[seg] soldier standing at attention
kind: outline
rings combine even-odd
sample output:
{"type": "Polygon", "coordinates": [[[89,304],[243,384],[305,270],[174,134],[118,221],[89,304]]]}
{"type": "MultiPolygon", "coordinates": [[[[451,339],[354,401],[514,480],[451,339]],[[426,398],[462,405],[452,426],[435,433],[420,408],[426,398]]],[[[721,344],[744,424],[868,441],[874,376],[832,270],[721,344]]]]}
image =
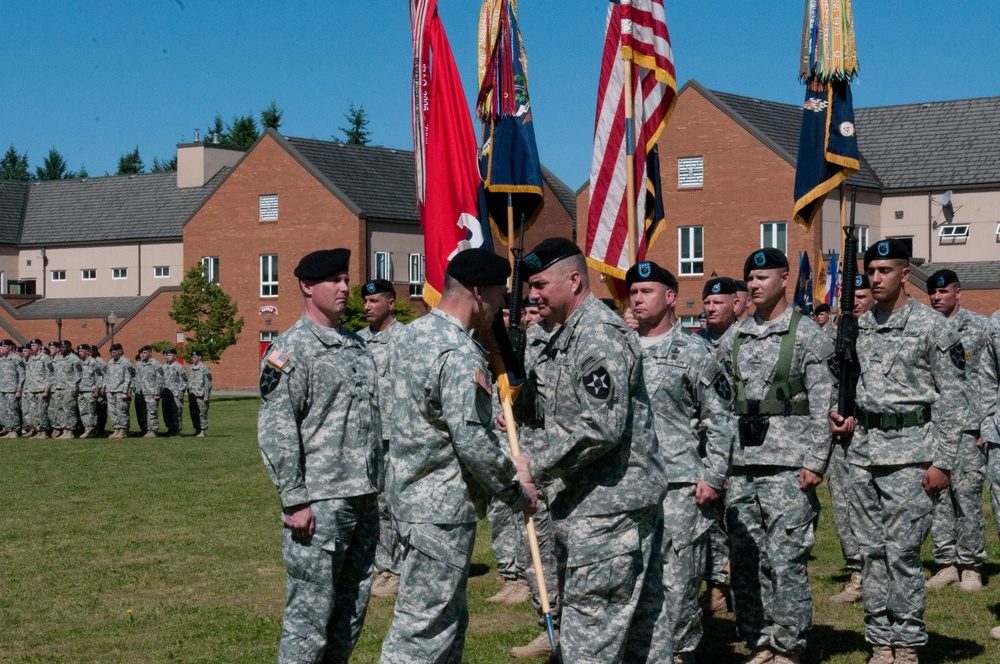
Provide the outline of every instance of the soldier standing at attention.
{"type": "Polygon", "coordinates": [[[877,307],[859,317],[857,351],[860,367],[854,417],[845,419],[835,412],[830,417],[836,435],[855,434],[849,448],[852,523],[859,542],[863,566],[865,639],[873,648],[870,664],[917,664],[917,649],[927,642],[924,619],[925,587],[920,548],[931,527],[934,496],[948,487],[968,411],[964,391],[966,361],[961,339],[942,316],[911,298],[903,287],[910,273],[908,248],[894,238],[871,245],[863,257],[877,307]]]}
{"type": "Polygon", "coordinates": [[[643,353],[643,375],[653,409],[656,435],[665,458],[668,489],[664,502],[663,581],[666,598],[666,610],[663,617],[671,623],[675,664],[694,664],[694,652],[702,636],[698,596],[705,564],[708,530],[716,519],[716,505],[728,475],[735,431],[731,413],[733,396],[729,380],[710,346],[677,324],[675,312],[678,284],[674,275],[652,262],[641,262],[629,269],[626,276],[632,314],[638,323],[643,353]],[[705,455],[698,453],[704,437],[705,455]]]}
{"type": "Polygon", "coordinates": [[[831,306],[825,303],[821,303],[814,308],[814,322],[830,336],[832,340],[836,341],[837,329],[833,322],[831,314],[831,306]]]}
{"type": "Polygon", "coordinates": [[[544,320],[552,332],[527,378],[536,394],[540,428],[524,427],[522,445],[531,476],[547,487],[557,480],[563,482],[549,504],[558,561],[566,573],[559,592],[562,599],[560,650],[565,662],[664,662],[672,659],[670,626],[664,616],[662,570],[663,515],[661,503],[668,487],[664,463],[656,438],[649,399],[643,379],[642,352],[638,338],[616,314],[591,293],[585,257],[571,240],[555,238],[545,240],[522,260],[522,274],[544,320]]]}
{"type": "Polygon", "coordinates": [[[719,342],[724,334],[736,321],[736,306],[738,299],[735,280],[727,277],[719,277],[709,280],[702,290],[703,307],[707,323],[705,327],[698,330],[694,333],[710,344],[714,349],[718,348],[719,342]]]}
{"type": "Polygon", "coordinates": [[[737,288],[735,306],[736,320],[740,321],[744,320],[750,316],[750,312],[749,308],[750,302],[750,296],[746,280],[735,280],[737,288]]]}
{"type": "MultiPolygon", "coordinates": [[[[989,318],[985,327],[983,347],[978,374],[979,382],[978,397],[971,404],[981,416],[980,430],[981,434],[980,444],[987,459],[987,474],[989,481],[992,510],[997,521],[1000,525],[1000,310],[989,318]]],[[[991,629],[990,634],[991,638],[1000,640],[1000,626],[991,629]]]]}
{"type": "MultiPolygon", "coordinates": [[[[390,444],[389,438],[392,420],[392,401],[390,397],[393,387],[390,359],[392,348],[404,326],[394,318],[395,291],[390,281],[382,279],[375,279],[364,284],[361,289],[366,321],[370,324],[357,333],[364,340],[373,356],[378,374],[380,401],[381,426],[384,454],[388,455],[390,444]]],[[[399,556],[398,537],[390,514],[389,497],[383,491],[379,496],[379,537],[375,559],[376,577],[371,590],[372,595],[379,597],[395,595],[399,588],[399,556]]]]}
{"type": "Polygon", "coordinates": [[[77,349],[81,359],[82,372],[77,401],[81,423],[84,429],[80,437],[84,439],[97,437],[98,407],[98,399],[103,389],[104,378],[102,368],[91,355],[91,347],[87,344],[79,344],[77,349]]]}
{"type": "Polygon", "coordinates": [[[478,520],[485,516],[487,498],[494,495],[517,511],[534,508],[534,488],[523,466],[523,456],[510,461],[503,453],[493,424],[491,379],[484,350],[472,337],[473,330],[489,327],[501,308],[510,265],[501,257],[482,249],[467,249],[456,254],[447,267],[440,305],[402,330],[391,352],[394,401],[387,491],[391,501],[391,512],[398,525],[402,551],[402,571],[394,618],[382,648],[381,662],[388,664],[461,663],[468,620],[466,589],[478,520]]]}
{"type": "Polygon", "coordinates": [[[814,488],[821,483],[831,449],[831,434],[826,422],[835,405],[834,380],[829,363],[835,348],[827,335],[810,319],[790,307],[787,300],[788,260],[781,251],[769,247],[751,253],[743,267],[755,313],[735,326],[733,334],[726,336],[721,347],[723,361],[731,366],[736,390],[735,412],[738,417],[738,444],[734,450],[732,475],[729,482],[726,517],[730,539],[734,609],[738,633],[753,651],[746,664],[798,662],[812,618],[812,592],[809,584],[807,564],[812,549],[819,506],[814,488]]]}
{"type": "Polygon", "coordinates": [[[22,357],[14,352],[14,343],[8,339],[4,339],[0,344],[0,424],[2,428],[2,438],[17,438],[21,427],[20,401],[25,380],[25,366],[22,357]]]}
{"type": "Polygon", "coordinates": [[[163,380],[164,386],[162,394],[163,413],[168,435],[172,437],[180,436],[183,425],[183,411],[184,397],[188,384],[187,374],[184,366],[177,361],[176,348],[166,348],[163,352],[164,359],[163,370],[163,380]]]}
{"type": "MultiPolygon", "coordinates": [[[[97,398],[97,423],[95,431],[95,436],[102,437],[106,432],[106,427],[108,419],[108,408],[107,399],[102,380],[102,385],[97,398]]],[[[100,349],[94,345],[90,345],[91,356],[95,363],[99,368],[103,377],[108,363],[101,357],[100,349]]]]}
{"type": "Polygon", "coordinates": [[[281,548],[287,575],[287,595],[278,660],[287,664],[347,662],[361,632],[367,609],[378,529],[377,494],[381,489],[383,468],[376,371],[372,357],[360,337],[339,325],[350,293],[349,273],[350,251],[344,248],[315,251],[303,257],[294,271],[303,299],[303,314],[297,322],[273,342],[261,365],[258,435],[262,458],[280,499],[284,523],[281,548]]]}
{"type": "Polygon", "coordinates": [[[212,387],[212,375],[208,366],[204,364],[201,351],[194,348],[191,352],[192,363],[188,376],[188,395],[192,425],[196,432],[196,437],[205,437],[208,425],[208,414],[210,398],[212,387]]]}
{"type": "Polygon", "coordinates": [[[77,407],[77,402],[83,371],[82,362],[73,350],[70,340],[63,340],[59,345],[59,351],[52,363],[53,368],[52,409],[53,439],[73,439],[79,422],[77,407]]]}
{"type": "Polygon", "coordinates": [[[22,403],[25,431],[26,436],[30,435],[33,439],[47,439],[49,426],[48,409],[48,401],[53,379],[53,372],[51,359],[44,349],[42,340],[37,338],[30,342],[30,359],[26,362],[24,391],[22,395],[22,403]]]}
{"type": "Polygon", "coordinates": [[[109,413],[113,430],[109,437],[115,439],[126,438],[129,427],[129,404],[133,390],[133,384],[134,370],[130,360],[124,356],[122,344],[116,343],[110,346],[111,361],[107,365],[107,370],[105,376],[104,387],[108,402],[109,413]]]}
{"type": "Polygon", "coordinates": [[[164,375],[162,366],[152,355],[152,347],[144,344],[139,351],[139,358],[136,365],[134,386],[136,397],[135,402],[137,422],[144,438],[156,438],[159,426],[158,407],[164,387],[164,375]]]}

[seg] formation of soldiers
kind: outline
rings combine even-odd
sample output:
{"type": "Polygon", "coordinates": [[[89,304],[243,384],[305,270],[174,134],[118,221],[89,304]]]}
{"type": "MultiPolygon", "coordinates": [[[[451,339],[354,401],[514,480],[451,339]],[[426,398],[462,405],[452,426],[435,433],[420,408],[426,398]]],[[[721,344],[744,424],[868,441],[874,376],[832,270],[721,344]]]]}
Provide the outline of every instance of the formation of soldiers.
{"type": "Polygon", "coordinates": [[[110,345],[111,361],[104,361],[97,347],[82,343],[74,348],[69,340],[53,341],[46,347],[40,339],[34,339],[26,346],[18,347],[8,338],[0,341],[0,437],[42,439],[90,439],[106,435],[109,418],[112,430],[108,438],[125,438],[129,432],[130,404],[135,397],[137,422],[144,437],[156,437],[158,428],[158,405],[162,399],[168,435],[177,437],[181,433],[184,397],[188,397],[192,421],[197,437],[204,437],[208,427],[208,409],[212,387],[211,370],[203,363],[200,351],[193,350],[190,370],[177,362],[176,350],[170,347],[164,351],[164,365],[151,357],[151,346],[142,346],[134,366],[124,355],[121,344],[110,345]]]}
{"type": "Polygon", "coordinates": [[[369,328],[356,335],[339,326],[350,290],[348,249],[309,253],[295,270],[305,306],[301,320],[276,340],[262,362],[258,435],[263,459],[281,499],[288,592],[279,658],[283,662],[346,662],[362,630],[369,594],[397,595],[394,618],[382,649],[382,662],[461,662],[468,617],[466,589],[477,522],[489,514],[504,586],[494,601],[509,601],[524,581],[538,607],[538,587],[521,534],[525,515],[533,515],[558,643],[553,652],[547,632],[510,654],[575,662],[692,662],[701,637],[702,612],[734,610],[738,634],[750,651],[745,664],[794,664],[806,648],[814,602],[807,572],[819,511],[815,488],[827,477],[849,582],[832,602],[862,604],[871,664],[914,664],[926,640],[925,589],[954,585],[972,593],[980,589],[985,547],[982,486],[989,475],[994,511],[1000,516],[1000,459],[988,450],[1000,444],[1000,311],[989,320],[960,307],[961,285],[956,273],[941,270],[928,280],[931,308],[906,294],[910,254],[901,242],[886,239],[869,247],[856,286],[858,377],[853,416],[838,413],[832,312],[819,308],[813,321],[788,303],[789,264],[783,252],[764,248],[747,256],[742,279],[712,278],[702,292],[706,324],[693,334],[677,322],[678,279],[655,262],[638,263],[626,273],[630,304],[622,317],[591,294],[584,256],[572,241],[554,238],[540,243],[519,265],[528,291],[524,382],[508,419],[502,413],[482,337],[502,308],[510,266],[492,253],[470,248],[451,258],[438,307],[409,326],[394,321],[392,284],[376,280],[362,286],[369,328]],[[938,572],[926,583],[919,546],[931,535],[938,572]],[[513,457],[502,438],[507,427],[516,428],[522,453],[513,457]]]}

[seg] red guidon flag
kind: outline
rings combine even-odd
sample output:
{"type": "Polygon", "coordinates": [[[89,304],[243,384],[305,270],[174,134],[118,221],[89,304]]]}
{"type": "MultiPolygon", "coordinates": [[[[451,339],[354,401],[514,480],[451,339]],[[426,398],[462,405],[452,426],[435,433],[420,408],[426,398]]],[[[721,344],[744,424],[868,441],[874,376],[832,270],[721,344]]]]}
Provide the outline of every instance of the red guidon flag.
{"type": "Polygon", "coordinates": [[[417,190],[425,248],[425,285],[423,299],[432,306],[438,303],[443,289],[445,269],[452,256],[465,248],[482,246],[484,240],[482,226],[478,218],[478,191],[480,180],[477,159],[477,144],[471,118],[455,63],[437,8],[437,0],[410,0],[413,43],[413,127],[417,190]]]}

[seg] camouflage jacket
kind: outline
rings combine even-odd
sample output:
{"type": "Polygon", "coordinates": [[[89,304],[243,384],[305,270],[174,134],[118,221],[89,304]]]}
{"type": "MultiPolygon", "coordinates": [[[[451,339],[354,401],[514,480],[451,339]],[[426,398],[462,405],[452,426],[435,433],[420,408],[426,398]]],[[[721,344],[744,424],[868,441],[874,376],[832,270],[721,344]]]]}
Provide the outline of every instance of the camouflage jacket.
{"type": "MultiPolygon", "coordinates": [[[[789,372],[789,380],[800,378],[806,390],[791,397],[792,402],[808,401],[808,415],[772,416],[768,418],[768,428],[762,444],[758,446],[744,446],[737,442],[734,446],[733,467],[762,465],[792,468],[805,468],[820,474],[825,472],[831,450],[832,438],[829,422],[829,412],[835,408],[834,378],[829,363],[835,349],[828,335],[812,320],[804,316],[798,322],[789,372]]],[[[773,321],[760,321],[755,314],[735,324],[732,333],[727,332],[720,347],[722,363],[729,366],[734,380],[734,394],[738,380],[743,380],[747,400],[763,400],[768,395],[779,360],[781,341],[789,332],[793,310],[791,305],[773,321]],[[733,350],[737,336],[742,338],[736,365],[733,361],[733,350]]]]}
{"type": "Polygon", "coordinates": [[[323,500],[373,494],[382,488],[383,460],[376,372],[372,356],[358,336],[342,327],[330,328],[318,325],[304,316],[276,339],[261,364],[261,402],[258,419],[258,442],[267,471],[279,494],[282,506],[287,507],[323,500]]]}
{"type": "Polygon", "coordinates": [[[79,388],[81,392],[97,392],[103,389],[104,384],[103,371],[100,364],[93,357],[89,357],[85,360],[81,361],[82,369],[82,373],[79,388]]]}
{"type": "Polygon", "coordinates": [[[47,392],[51,391],[53,380],[53,370],[51,358],[44,351],[30,357],[25,366],[25,376],[24,391],[28,392],[37,393],[47,392]]]}
{"type": "Polygon", "coordinates": [[[12,353],[0,359],[0,392],[7,393],[13,393],[22,391],[25,383],[25,364],[23,358],[16,353],[12,353]]]}
{"type": "Polygon", "coordinates": [[[147,396],[161,396],[164,385],[164,375],[163,368],[160,362],[154,358],[149,358],[146,362],[140,361],[135,364],[134,389],[136,394],[147,396]]]}
{"type": "Polygon", "coordinates": [[[404,522],[450,524],[474,522],[485,516],[487,498],[493,495],[516,511],[522,510],[528,498],[517,479],[514,465],[504,454],[492,418],[492,386],[484,351],[456,318],[434,308],[429,314],[402,328],[391,352],[393,413],[387,486],[393,517],[404,522]]]}
{"type": "Polygon", "coordinates": [[[123,356],[119,360],[112,359],[107,364],[106,372],[104,378],[104,387],[107,394],[118,394],[123,393],[128,394],[132,394],[134,369],[129,359],[123,356]]]}
{"type": "Polygon", "coordinates": [[[860,427],[848,449],[849,461],[858,466],[918,464],[929,463],[948,471],[953,467],[967,411],[964,392],[966,359],[964,349],[958,334],[939,313],[911,298],[903,307],[892,312],[883,323],[876,319],[877,308],[866,312],[858,319],[857,353],[860,365],[860,374],[857,386],[856,407],[875,413],[906,413],[930,405],[932,422],[895,431],[860,427]]]}
{"type": "Polygon", "coordinates": [[[653,410],[656,435],[665,460],[668,480],[672,483],[695,483],[701,481],[715,489],[721,490],[728,476],[735,432],[735,423],[731,413],[733,395],[730,382],[708,344],[700,338],[688,333],[678,324],[658,338],[643,338],[643,375],[653,410]],[[699,450],[702,436],[705,442],[705,457],[700,457],[699,450]]]}
{"type": "Polygon", "coordinates": [[[607,307],[590,293],[563,325],[553,332],[539,353],[538,360],[528,374],[528,381],[535,390],[537,417],[542,428],[526,428],[522,435],[530,452],[529,467],[532,477],[543,486],[558,478],[564,482],[551,506],[552,518],[561,519],[573,515],[604,515],[624,512],[659,503],[665,494],[667,482],[664,463],[654,430],[652,412],[643,379],[642,354],[638,337],[607,307]]]}
{"type": "Polygon", "coordinates": [[[210,369],[203,361],[199,363],[191,365],[188,375],[188,393],[194,396],[204,398],[209,398],[212,390],[212,375],[210,369]]]}
{"type": "Polygon", "coordinates": [[[82,377],[83,371],[82,360],[74,353],[70,352],[68,355],[58,355],[52,360],[53,374],[53,379],[52,390],[63,390],[78,391],[82,377]]]}
{"type": "MultiPolygon", "coordinates": [[[[394,320],[386,329],[378,333],[372,332],[370,326],[361,330],[357,333],[366,343],[373,356],[378,374],[378,386],[380,395],[388,395],[392,389],[391,351],[403,328],[403,324],[394,320]]],[[[380,402],[382,436],[389,438],[392,418],[392,398],[383,398],[380,402]]]]}
{"type": "Polygon", "coordinates": [[[979,374],[984,346],[987,318],[980,314],[961,308],[954,316],[946,319],[958,334],[965,350],[966,368],[966,380],[964,386],[964,391],[968,405],[967,418],[964,422],[964,430],[971,432],[978,432],[980,428],[980,414],[974,410],[978,405],[979,374]]]}
{"type": "Polygon", "coordinates": [[[162,364],[163,374],[164,389],[169,391],[177,395],[182,395],[187,390],[188,384],[188,380],[187,373],[183,364],[176,361],[162,364]]]}
{"type": "Polygon", "coordinates": [[[978,378],[978,398],[972,405],[981,417],[980,426],[980,434],[983,440],[995,444],[1000,444],[1000,310],[988,318],[984,331],[983,347],[977,372],[978,378]]]}

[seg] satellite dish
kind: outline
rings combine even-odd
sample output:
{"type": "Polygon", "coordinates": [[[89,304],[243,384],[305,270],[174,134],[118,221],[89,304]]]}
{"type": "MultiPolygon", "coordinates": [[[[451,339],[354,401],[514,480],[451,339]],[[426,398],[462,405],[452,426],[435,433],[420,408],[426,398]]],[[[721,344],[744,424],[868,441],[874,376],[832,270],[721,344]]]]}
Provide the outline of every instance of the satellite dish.
{"type": "Polygon", "coordinates": [[[947,190],[943,195],[941,201],[941,205],[944,207],[950,207],[951,205],[952,194],[953,194],[952,190],[947,190]]]}

